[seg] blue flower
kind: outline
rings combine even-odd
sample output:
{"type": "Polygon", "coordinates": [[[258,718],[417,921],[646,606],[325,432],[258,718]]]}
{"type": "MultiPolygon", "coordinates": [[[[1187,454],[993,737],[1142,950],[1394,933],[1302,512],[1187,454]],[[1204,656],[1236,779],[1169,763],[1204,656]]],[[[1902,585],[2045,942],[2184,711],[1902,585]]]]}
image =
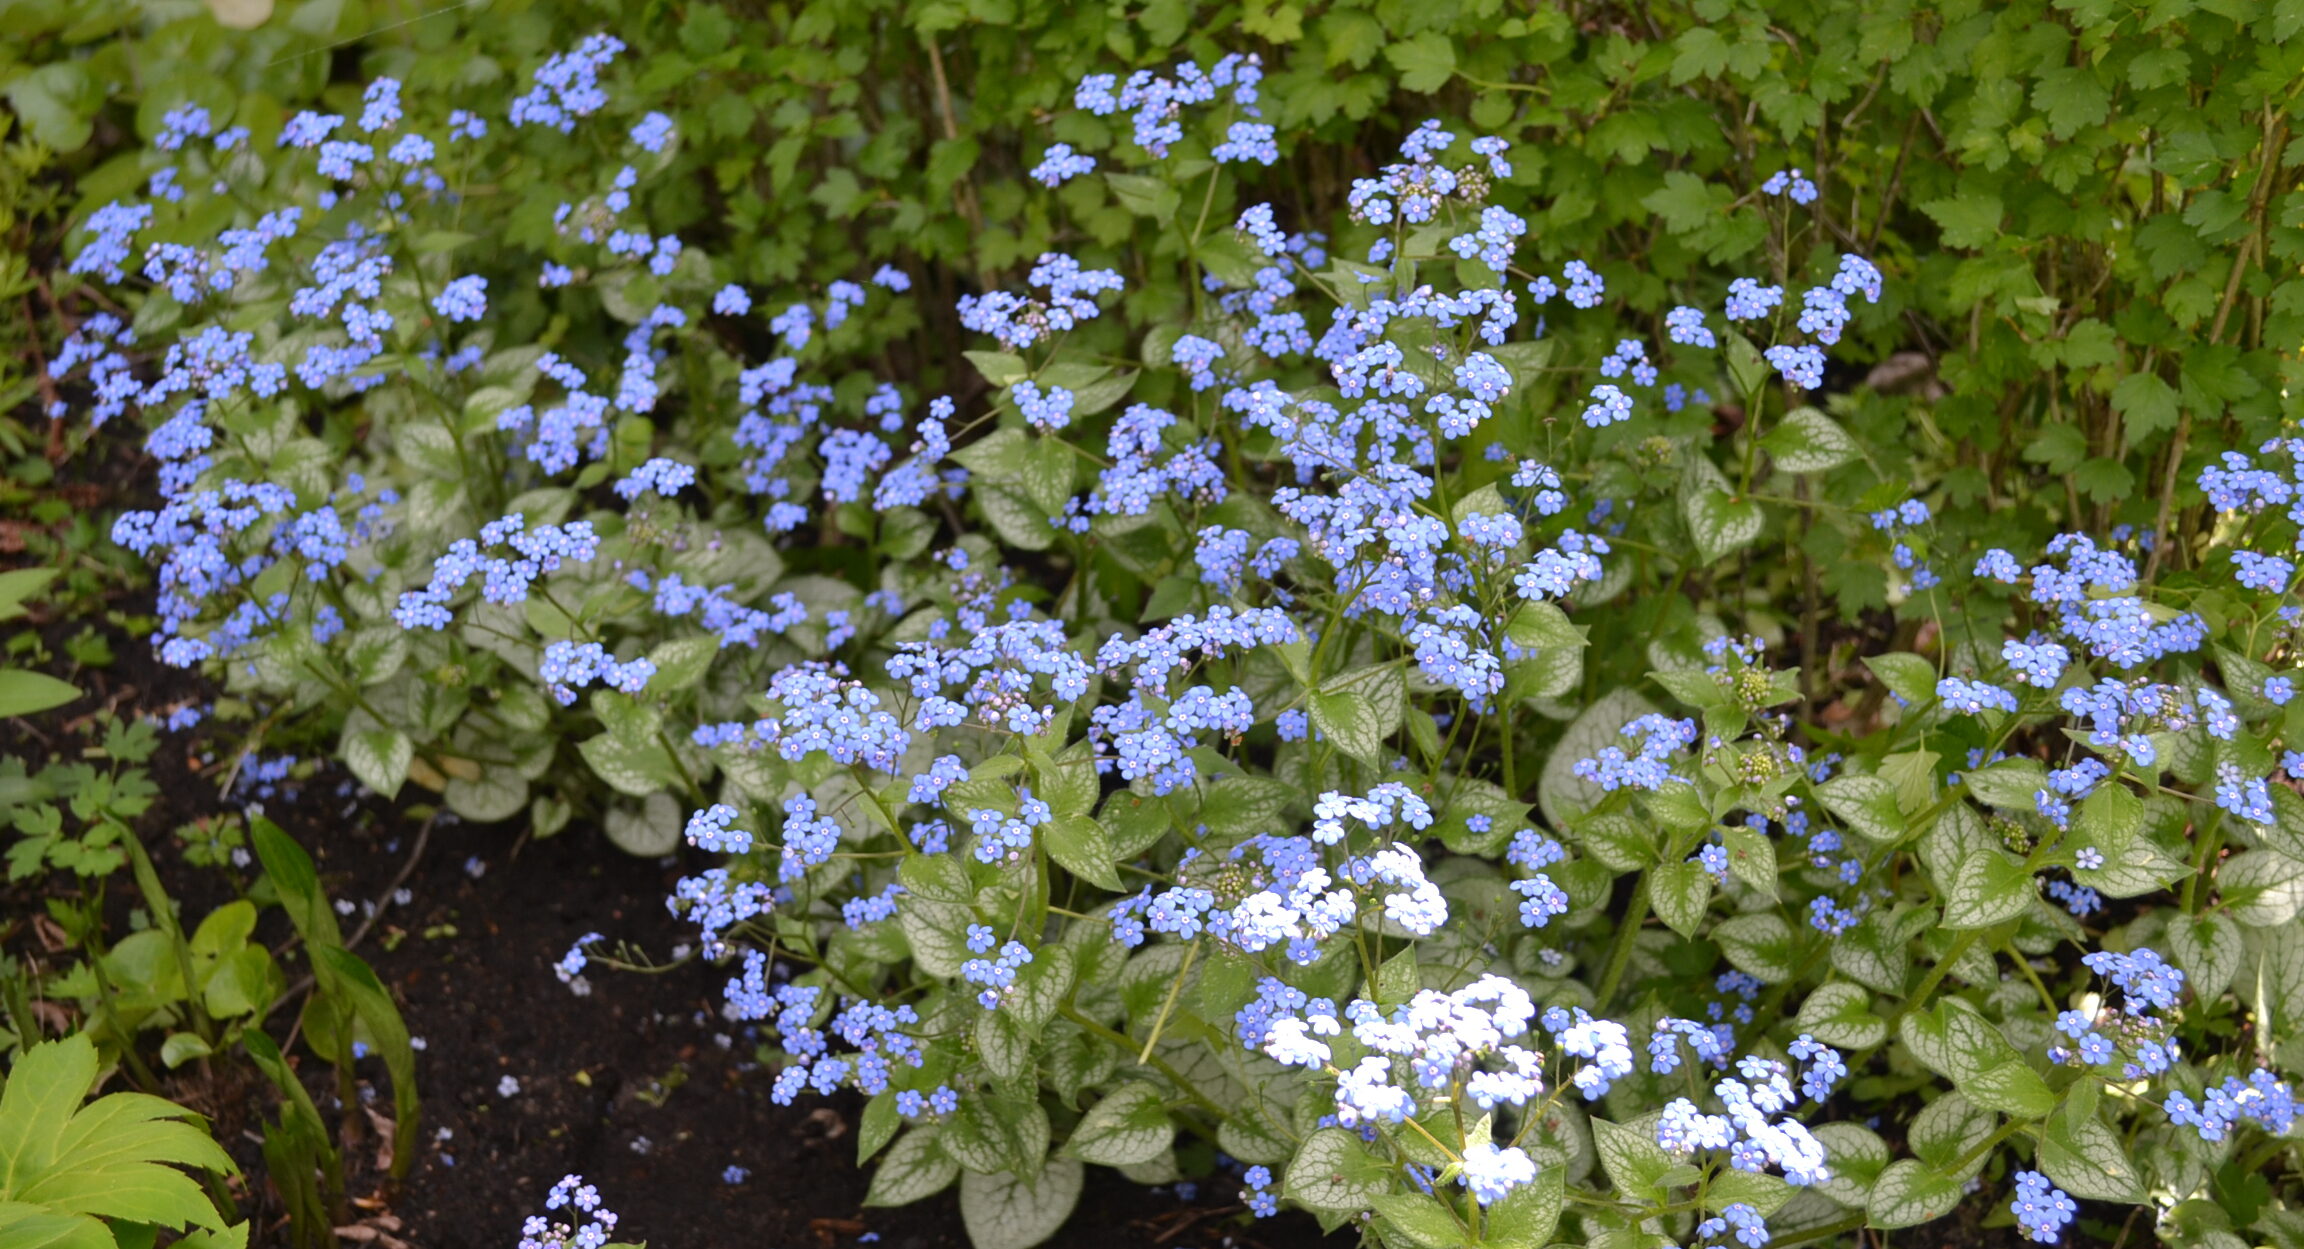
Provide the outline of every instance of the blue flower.
{"type": "Polygon", "coordinates": [[[1779,345],[1768,348],[1763,354],[1769,364],[1775,367],[1787,382],[1804,389],[1817,389],[1822,385],[1825,358],[1820,349],[1811,345],[1779,345]]]}
{"type": "Polygon", "coordinates": [[[1816,184],[1806,178],[1798,167],[1785,170],[1779,170],[1762,184],[1762,193],[1771,196],[1788,196],[1797,204],[1805,205],[1813,202],[1820,195],[1816,184]]]}
{"type": "Polygon", "coordinates": [[[738,816],[736,809],[725,804],[715,804],[709,808],[692,813],[687,822],[685,836],[689,844],[711,852],[741,855],[750,851],[753,840],[751,832],[729,827],[738,816]]]}
{"type": "Polygon", "coordinates": [[[1069,144],[1057,143],[1047,149],[1040,164],[1033,169],[1030,176],[1047,186],[1055,187],[1070,179],[1093,171],[1097,163],[1094,157],[1076,153],[1069,144]]]}
{"type": "Polygon", "coordinates": [[[675,125],[669,117],[659,112],[649,112],[630,132],[630,137],[635,144],[650,153],[660,153],[674,135],[675,125]]]}
{"type": "Polygon", "coordinates": [[[1947,677],[1938,682],[1937,697],[1953,710],[1973,714],[1988,710],[1996,710],[2012,714],[2018,710],[2017,700],[2008,690],[1982,682],[1956,677],[1947,677]]]}
{"type": "Polygon", "coordinates": [[[486,278],[475,275],[468,275],[451,280],[434,299],[432,305],[435,311],[452,322],[476,321],[486,314],[486,278]]]}
{"type": "Polygon", "coordinates": [[[1731,321],[1757,320],[1782,303],[1783,289],[1776,286],[1762,286],[1752,278],[1738,278],[1731,282],[1725,308],[1725,316],[1731,321]]]}
{"type": "Polygon", "coordinates": [[[2061,1229],[2076,1217],[2077,1205],[2064,1191],[2053,1187],[2045,1176],[2036,1171],[2024,1170],[2015,1175],[2015,1193],[2010,1206],[2019,1227],[2029,1238],[2042,1243],[2056,1243],[2061,1238],[2061,1229]]]}
{"type": "Polygon", "coordinates": [[[1499,1147],[1487,1140],[1470,1144],[1463,1152],[1459,1182],[1474,1195],[1480,1205],[1487,1206],[1510,1195],[1512,1191],[1535,1180],[1537,1172],[1536,1164],[1524,1151],[1515,1147],[1499,1147]]]}
{"type": "Polygon", "coordinates": [[[395,126],[403,116],[399,100],[400,82],[390,78],[378,78],[369,83],[363,94],[364,109],[358,125],[363,132],[372,133],[395,126]]]}
{"type": "Polygon", "coordinates": [[[1584,410],[1582,415],[1585,425],[1599,429],[1631,418],[1633,401],[1616,386],[1605,382],[1594,386],[1591,392],[1591,402],[1584,410]]]}
{"type": "Polygon", "coordinates": [[[1704,323],[1704,315],[1701,310],[1684,305],[1673,308],[1666,316],[1667,335],[1671,342],[1713,349],[1717,344],[1714,334],[1704,323]]]}
{"type": "Polygon", "coordinates": [[[1211,155],[1219,164],[1251,160],[1268,167],[1279,159],[1274,127],[1270,124],[1251,122],[1234,122],[1228,129],[1225,141],[1212,149],[1211,155]]]}
{"type": "Polygon", "coordinates": [[[1049,431],[1059,430],[1068,425],[1075,400],[1074,392],[1059,386],[1049,386],[1044,393],[1033,380],[1018,380],[1011,388],[1011,394],[1028,423],[1036,428],[1049,431]]]}

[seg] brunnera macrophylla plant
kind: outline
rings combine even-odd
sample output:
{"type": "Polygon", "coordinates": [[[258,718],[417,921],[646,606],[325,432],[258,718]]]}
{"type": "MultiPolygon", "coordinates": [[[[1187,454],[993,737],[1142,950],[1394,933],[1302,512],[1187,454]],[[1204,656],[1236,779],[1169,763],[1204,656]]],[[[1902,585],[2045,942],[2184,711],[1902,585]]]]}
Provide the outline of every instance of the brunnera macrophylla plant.
{"type": "MultiPolygon", "coordinates": [[[[382,793],[415,779],[473,818],[597,819],[628,849],[721,856],[667,899],[728,977],[725,1008],[777,1061],[776,1098],[858,1089],[874,1203],[904,1204],[953,1185],[981,1249],[1021,1249],[1055,1234],[1093,1162],[1159,1183],[1187,1168],[1236,1168],[1247,1216],[1295,1206],[1383,1245],[1795,1245],[1926,1223],[1973,1199],[2038,1241],[2140,1209],[2175,1244],[2284,1234],[2304,977],[2304,703],[2295,699],[2304,438],[2227,452],[2197,477],[2221,520],[2173,558],[2159,532],[2059,533],[2019,548],[1968,541],[1930,503],[1923,443],[1865,441],[1813,402],[1849,325],[1894,311],[1892,279],[1800,216],[1825,189],[1786,169],[1733,197],[1771,240],[1768,273],[1727,275],[1649,327],[1610,311],[1637,266],[1544,254],[1529,212],[1498,201],[1517,152],[1432,121],[1324,221],[1292,221],[1248,193],[1277,153],[1254,56],[1082,80],[1074,102],[1109,142],[1048,147],[1036,179],[1099,178],[1158,231],[1136,254],[1046,254],[1013,281],[956,298],[982,385],[933,396],[842,353],[856,319],[915,315],[905,272],[833,275],[799,298],[746,289],[702,251],[646,227],[647,172],[678,156],[671,123],[613,107],[618,42],[603,35],[547,62],[501,112],[429,107],[379,79],[346,116],[301,114],[260,134],[184,108],[148,199],[92,213],[74,270],[137,287],[132,316],[91,315],[57,361],[103,421],[135,410],[161,467],[162,504],[116,530],[159,569],[160,652],[271,708],[266,725],[333,728],[345,763],[382,793]],[[1901,626],[1786,619],[1769,598],[1770,563],[1823,541],[1891,577],[1901,626]],[[1146,265],[1191,272],[1190,300],[1131,302],[1146,265]]],[[[611,954],[590,935],[558,965],[572,988],[611,954]]]]}

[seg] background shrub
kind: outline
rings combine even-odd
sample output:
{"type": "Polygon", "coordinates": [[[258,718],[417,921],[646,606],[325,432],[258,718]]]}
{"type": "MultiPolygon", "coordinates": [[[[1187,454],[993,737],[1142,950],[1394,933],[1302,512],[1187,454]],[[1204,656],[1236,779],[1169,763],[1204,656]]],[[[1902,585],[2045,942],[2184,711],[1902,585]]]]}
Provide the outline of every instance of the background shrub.
{"type": "Polygon", "coordinates": [[[2234,983],[2294,985],[2303,871],[2295,663],[2295,441],[2282,443],[2295,201],[2286,120],[2292,22],[2160,9],[1880,13],[1365,10],[1095,13],[922,6],[617,14],[613,38],[502,9],[384,26],[342,77],[282,79],[339,116],[300,115],[186,67],[248,68],[249,38],[313,61],[350,12],[305,7],[231,37],[190,14],[13,79],[25,122],[69,146],[91,72],[193,73],[137,105],[149,145],[82,170],[74,274],[157,258],[118,316],[51,299],[71,335],[53,376],[100,421],[139,409],[165,500],[114,531],[163,566],[161,656],[212,670],[284,742],[322,738],[379,793],[416,781],[471,818],[597,823],[629,850],[727,853],[677,892],[740,1018],[769,1021],[785,1054],[777,1096],[858,1086],[887,1203],[958,1183],[980,1246],[1029,1245],[1062,1221],[1085,1160],[1169,1175],[1180,1129],[1247,1161],[1250,1206],[1289,1201],[1397,1244],[1544,1243],[1571,1202],[1574,1235],[1787,1243],[1938,1218],[1989,1168],[2025,1232],[2051,1240],[2084,1201],[2180,1203],[2286,1155],[2291,989],[2257,995],[2252,1054],[2215,1022],[2234,983]],[[1215,68],[1172,136],[1103,101],[1096,77],[1186,58],[1215,68]]]}

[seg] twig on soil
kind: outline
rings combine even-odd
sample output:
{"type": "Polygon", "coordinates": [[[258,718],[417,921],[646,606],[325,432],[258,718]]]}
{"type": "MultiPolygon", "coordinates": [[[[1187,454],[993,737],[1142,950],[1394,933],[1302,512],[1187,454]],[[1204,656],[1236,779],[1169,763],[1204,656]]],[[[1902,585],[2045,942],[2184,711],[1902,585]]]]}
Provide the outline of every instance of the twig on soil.
{"type": "Polygon", "coordinates": [[[1178,1237],[1204,1219],[1224,1211],[1204,1210],[1184,1210],[1164,1221],[1171,1221],[1171,1225],[1154,1238],[1153,1245],[1164,1244],[1178,1237]]]}
{"type": "Polygon", "coordinates": [[[391,903],[394,897],[412,874],[427,847],[429,835],[439,816],[435,813],[421,824],[409,856],[399,871],[373,903],[361,922],[347,942],[347,948],[357,947],[391,903]]]}

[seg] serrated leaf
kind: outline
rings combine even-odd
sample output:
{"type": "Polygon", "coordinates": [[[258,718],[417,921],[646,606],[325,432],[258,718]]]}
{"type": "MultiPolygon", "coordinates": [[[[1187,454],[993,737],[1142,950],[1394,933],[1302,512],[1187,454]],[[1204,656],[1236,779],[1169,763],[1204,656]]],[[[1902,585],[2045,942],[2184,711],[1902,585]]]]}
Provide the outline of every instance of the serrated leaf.
{"type": "Polygon", "coordinates": [[[2149,373],[2130,373],[2113,387],[2113,410],[2120,413],[2120,428],[2127,432],[2130,442],[2140,442],[2174,428],[2181,414],[2174,387],[2149,373]]]}
{"type": "Polygon", "coordinates": [[[1457,56],[1453,40],[1442,30],[1426,30],[1411,38],[1396,39],[1385,46],[1385,56],[1399,72],[1399,83],[1405,90],[1427,93],[1438,91],[1452,80],[1456,72],[1457,56]]]}
{"type": "MultiPolygon", "coordinates": [[[[192,1113],[161,1098],[135,1093],[114,1093],[80,1105],[97,1078],[96,1048],[84,1033],[32,1046],[18,1059],[0,1096],[0,1198],[1,1208],[34,1207],[54,1216],[89,1216],[182,1229],[192,1225],[222,1230],[226,1225],[199,1186],[178,1166],[230,1174],[234,1165],[204,1131],[179,1121],[192,1113]]],[[[62,1222],[19,1220],[45,1229],[42,1235],[72,1236],[62,1222]]],[[[14,1230],[0,1240],[16,1244],[14,1230]]]]}
{"type": "Polygon", "coordinates": [[[1920,208],[1941,226],[1943,243],[1948,247],[1970,249],[1986,247],[1997,238],[2004,209],[2000,196],[1971,189],[1954,196],[1921,203],[1920,208]]]}
{"type": "Polygon", "coordinates": [[[1725,36],[1709,25],[1695,25],[1681,32],[1672,43],[1674,54],[1670,70],[1670,80],[1674,86],[1682,86],[1697,79],[1718,77],[1728,69],[1732,57],[1725,36]]]}
{"type": "Polygon", "coordinates": [[[0,1241],[13,1249],[121,1249],[112,1231],[101,1221],[91,1217],[53,1212],[28,1205],[0,1200],[0,1241]]]}
{"type": "Polygon", "coordinates": [[[1668,231],[1676,235],[1698,235],[1719,224],[1729,211],[1734,200],[1733,192],[1719,181],[1703,178],[1687,170],[1675,170],[1665,173],[1663,185],[1639,201],[1663,222],[1668,231]]]}

